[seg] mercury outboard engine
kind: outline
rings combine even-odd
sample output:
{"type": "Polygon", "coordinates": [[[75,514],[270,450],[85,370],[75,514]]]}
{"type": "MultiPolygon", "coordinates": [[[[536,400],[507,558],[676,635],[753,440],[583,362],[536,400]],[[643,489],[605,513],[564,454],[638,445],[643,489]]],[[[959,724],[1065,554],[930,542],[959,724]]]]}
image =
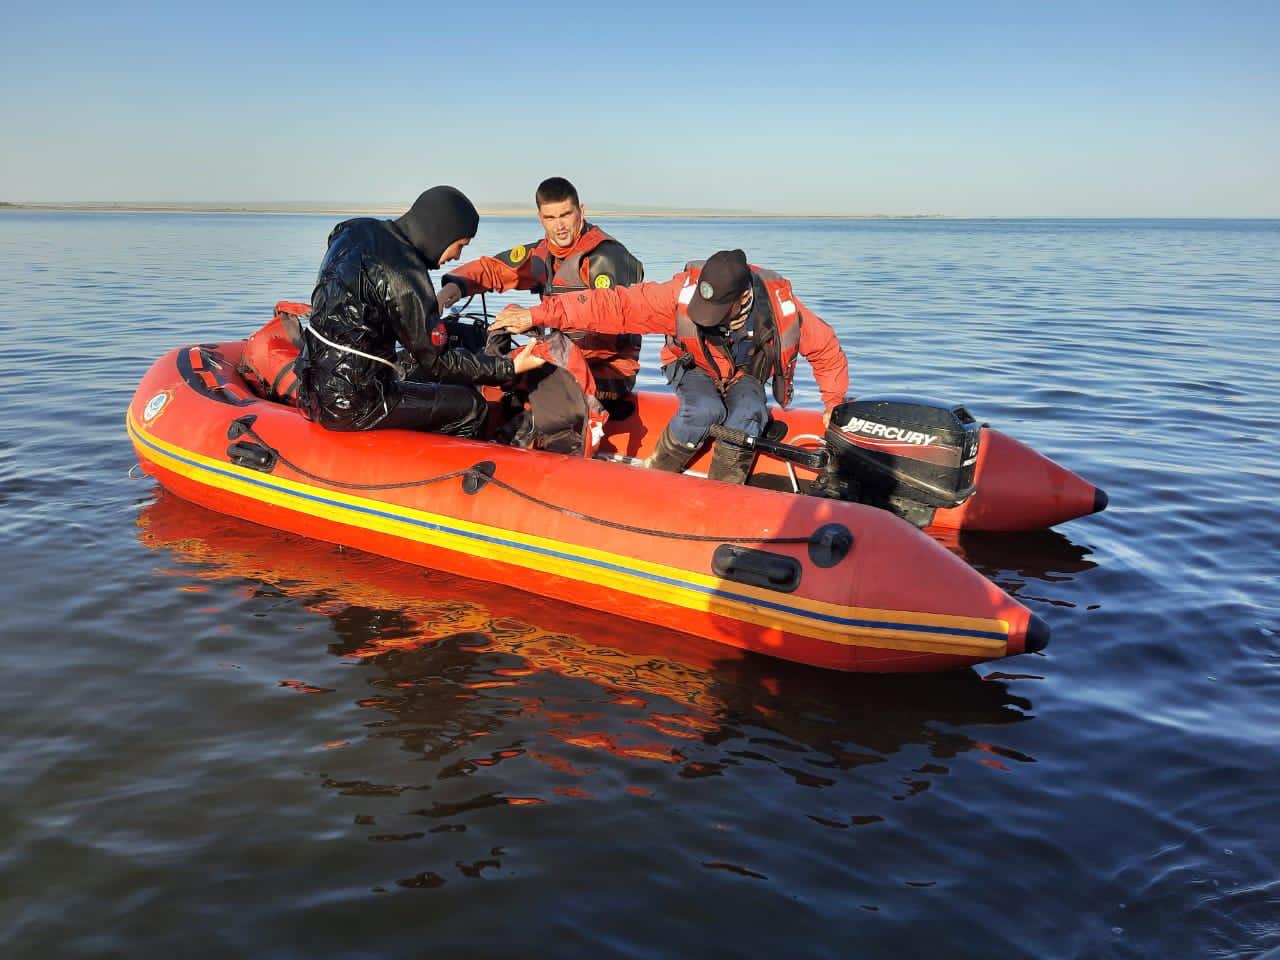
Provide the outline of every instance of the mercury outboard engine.
{"type": "Polygon", "coordinates": [[[937,508],[956,507],[974,493],[974,478],[982,427],[963,406],[910,397],[888,397],[844,402],[834,409],[824,438],[829,462],[812,489],[816,495],[864,503],[890,510],[919,527],[929,525],[937,508]]]}

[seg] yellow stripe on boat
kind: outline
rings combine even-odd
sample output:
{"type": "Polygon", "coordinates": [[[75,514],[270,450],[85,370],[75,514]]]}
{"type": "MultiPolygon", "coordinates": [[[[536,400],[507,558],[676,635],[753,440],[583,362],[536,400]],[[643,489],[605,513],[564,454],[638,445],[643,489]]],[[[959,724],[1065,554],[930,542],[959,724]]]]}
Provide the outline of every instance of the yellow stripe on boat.
{"type": "Polygon", "coordinates": [[[216,460],[161,439],[141,427],[129,411],[126,424],[139,454],[178,476],[249,499],[329,521],[592,584],[617,591],[840,645],[987,657],[1004,655],[1009,627],[1005,620],[854,607],[773,592],[734,581],[728,590],[724,579],[580,545],[499,528],[265,474],[227,461],[216,460]]]}

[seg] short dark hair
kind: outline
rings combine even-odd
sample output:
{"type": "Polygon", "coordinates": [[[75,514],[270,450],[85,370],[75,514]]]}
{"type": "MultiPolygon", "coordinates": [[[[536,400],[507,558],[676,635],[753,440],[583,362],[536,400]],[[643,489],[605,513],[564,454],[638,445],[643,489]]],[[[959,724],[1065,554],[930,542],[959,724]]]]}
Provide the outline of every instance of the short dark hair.
{"type": "Polygon", "coordinates": [[[575,207],[581,206],[578,192],[571,182],[562,177],[550,177],[540,183],[535,194],[536,205],[539,209],[545,204],[562,202],[570,199],[575,207]]]}

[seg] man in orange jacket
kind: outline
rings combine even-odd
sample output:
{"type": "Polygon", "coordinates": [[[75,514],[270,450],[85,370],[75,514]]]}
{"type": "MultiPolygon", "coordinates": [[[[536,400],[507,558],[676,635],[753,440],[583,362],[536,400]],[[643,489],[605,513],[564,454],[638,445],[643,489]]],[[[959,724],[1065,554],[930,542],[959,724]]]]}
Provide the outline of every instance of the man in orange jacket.
{"type": "MultiPolygon", "coordinates": [[[[443,277],[438,299],[443,311],[463,297],[486,291],[531,290],[544,297],[588,289],[606,289],[642,281],[644,267],[623,245],[587,220],[575,186],[562,177],[544,179],[534,195],[545,237],[529,245],[519,245],[492,257],[481,257],[457,267],[443,277]]],[[[589,333],[576,340],[595,379],[598,399],[608,408],[619,410],[616,402],[633,391],[639,363],[641,339],[638,335],[589,333]]]]}
{"type": "MultiPolygon", "coordinates": [[[[803,356],[811,364],[825,408],[824,423],[848,390],[848,362],[832,329],[795,296],[788,281],[776,273],[749,264],[742,250],[721,250],[702,263],[693,262],[668,282],[638,284],[630,288],[594,290],[550,298],[532,309],[510,305],[497,316],[494,327],[520,333],[537,324],[558,329],[608,333],[662,333],[668,337],[661,356],[664,372],[680,401],[680,407],[660,437],[648,466],[672,472],[683,472],[704,441],[712,425],[721,424],[759,437],[769,418],[763,383],[771,380],[774,399],[784,407],[791,401],[796,357],[803,356]]],[[[708,475],[712,478],[742,484],[749,473],[754,451],[717,441],[708,475]]]]}

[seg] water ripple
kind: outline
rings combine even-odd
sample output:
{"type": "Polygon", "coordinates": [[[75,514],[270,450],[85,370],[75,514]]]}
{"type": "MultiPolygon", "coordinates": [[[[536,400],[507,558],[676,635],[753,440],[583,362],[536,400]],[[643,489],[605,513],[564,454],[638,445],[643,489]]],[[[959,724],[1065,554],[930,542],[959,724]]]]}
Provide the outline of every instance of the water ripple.
{"type": "MultiPolygon", "coordinates": [[[[1109,511],[1035,536],[940,537],[944,544],[1053,624],[1054,642],[1044,653],[953,675],[907,678],[836,676],[755,657],[528,596],[277,533],[196,508],[131,477],[122,411],[151,359],[178,344],[240,337],[264,321],[276,299],[306,299],[332,218],[314,216],[47,214],[0,213],[0,321],[9,346],[0,392],[0,523],[12,554],[0,592],[7,619],[0,654],[0,715],[10,748],[0,753],[0,885],[11,894],[0,920],[6,956],[165,956],[197,949],[210,956],[337,956],[500,955],[533,942],[557,956],[806,955],[996,957],[1257,957],[1280,949],[1275,754],[1280,726],[1280,594],[1274,566],[1280,520],[1275,329],[1280,318],[1280,223],[1256,221],[828,221],[611,219],[606,223],[663,280],[691,259],[731,245],[792,278],[799,296],[841,334],[856,394],[906,393],[950,399],[1108,489],[1109,511]]],[[[538,236],[535,220],[486,219],[474,248],[488,252],[538,236]]],[[[646,343],[641,384],[658,388],[657,343],[646,343]]],[[[802,363],[797,402],[817,407],[817,386],[802,363]]]]}

